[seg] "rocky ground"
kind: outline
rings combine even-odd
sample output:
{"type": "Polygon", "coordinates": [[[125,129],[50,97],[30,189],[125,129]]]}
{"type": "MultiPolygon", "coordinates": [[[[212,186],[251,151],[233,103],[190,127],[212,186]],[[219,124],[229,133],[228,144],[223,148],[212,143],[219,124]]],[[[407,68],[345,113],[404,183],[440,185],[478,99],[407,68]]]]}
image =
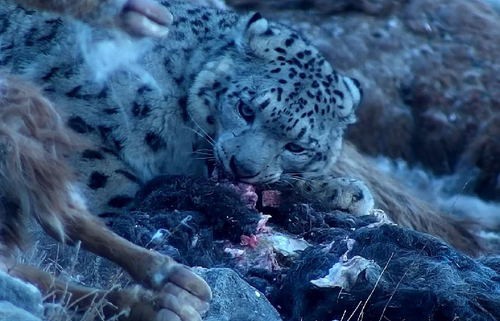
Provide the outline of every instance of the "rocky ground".
{"type": "MultiPolygon", "coordinates": [[[[137,243],[173,256],[186,264],[203,266],[209,270],[200,270],[214,289],[215,298],[206,320],[354,320],[472,320],[500,320],[500,258],[493,255],[475,259],[465,256],[433,237],[391,225],[381,224],[373,217],[354,218],[342,212],[324,213],[302,204],[283,203],[274,209],[257,204],[257,210],[242,202],[237,191],[205,181],[192,182],[183,178],[165,178],[156,181],[140,195],[135,211],[129,215],[107,221],[114,230],[137,243]],[[274,214],[267,224],[259,211],[274,214]]],[[[437,175],[457,175],[462,176],[448,187],[449,192],[459,191],[480,196],[483,200],[500,201],[500,25],[498,4],[492,1],[468,0],[309,0],[227,0],[228,4],[240,10],[258,9],[267,16],[292,26],[301,31],[326,55],[337,69],[359,79],[364,86],[365,98],[359,113],[359,121],[349,132],[350,139],[364,152],[373,156],[384,155],[393,160],[402,159],[412,165],[419,165],[437,175]]],[[[108,262],[85,253],[77,255],[71,248],[56,249],[51,241],[42,241],[38,247],[50,254],[42,262],[57,271],[71,271],[70,279],[106,288],[113,282],[126,284],[127,278],[108,262]]],[[[40,295],[37,290],[0,274],[0,321],[47,319],[65,321],[71,317],[51,305],[45,305],[45,317],[40,295]]]]}

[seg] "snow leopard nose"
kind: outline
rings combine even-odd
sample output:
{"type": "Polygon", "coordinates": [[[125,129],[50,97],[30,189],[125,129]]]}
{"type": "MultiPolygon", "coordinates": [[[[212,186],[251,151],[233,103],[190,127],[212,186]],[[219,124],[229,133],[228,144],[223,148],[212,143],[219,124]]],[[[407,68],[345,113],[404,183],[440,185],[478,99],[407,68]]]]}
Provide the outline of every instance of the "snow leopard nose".
{"type": "Polygon", "coordinates": [[[245,164],[241,162],[237,161],[236,157],[235,156],[231,156],[229,164],[232,173],[235,177],[237,179],[248,179],[256,177],[260,172],[252,168],[250,168],[249,164],[245,164]]]}

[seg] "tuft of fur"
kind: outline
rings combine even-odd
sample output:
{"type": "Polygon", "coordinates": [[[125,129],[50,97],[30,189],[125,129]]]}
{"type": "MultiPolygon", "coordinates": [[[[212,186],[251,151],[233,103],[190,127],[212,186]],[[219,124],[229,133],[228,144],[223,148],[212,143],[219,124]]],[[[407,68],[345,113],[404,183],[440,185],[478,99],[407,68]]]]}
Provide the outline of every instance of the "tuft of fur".
{"type": "Polygon", "coordinates": [[[469,254],[476,255],[484,249],[478,237],[474,232],[475,223],[441,212],[434,206],[414,196],[408,187],[386,174],[376,169],[375,165],[366,157],[359,153],[353,145],[346,143],[335,167],[336,175],[355,177],[364,181],[370,189],[376,202],[375,206],[385,211],[392,221],[397,224],[440,237],[457,248],[469,254]]]}
{"type": "Polygon", "coordinates": [[[28,216],[34,216],[41,225],[52,231],[58,239],[64,240],[64,230],[61,215],[73,212],[68,209],[67,197],[72,179],[71,171],[64,159],[64,154],[68,153],[75,147],[75,140],[65,128],[60,117],[50,102],[44,98],[38,89],[24,82],[5,75],[0,74],[0,196],[2,200],[2,208],[0,208],[0,242],[9,247],[22,244],[24,228],[24,222],[28,216]]]}

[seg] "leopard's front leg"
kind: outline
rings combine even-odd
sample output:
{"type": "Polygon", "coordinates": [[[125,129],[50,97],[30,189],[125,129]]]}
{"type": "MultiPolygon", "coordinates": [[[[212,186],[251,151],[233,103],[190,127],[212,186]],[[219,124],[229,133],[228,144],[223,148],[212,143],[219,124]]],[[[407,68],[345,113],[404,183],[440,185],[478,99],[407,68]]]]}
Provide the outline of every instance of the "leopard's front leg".
{"type": "Polygon", "coordinates": [[[320,208],[327,210],[340,210],[358,216],[372,214],[374,207],[374,199],[371,192],[365,183],[359,179],[344,177],[325,176],[320,178],[312,179],[308,179],[294,180],[293,186],[295,194],[304,201],[310,203],[319,205],[320,208]]]}

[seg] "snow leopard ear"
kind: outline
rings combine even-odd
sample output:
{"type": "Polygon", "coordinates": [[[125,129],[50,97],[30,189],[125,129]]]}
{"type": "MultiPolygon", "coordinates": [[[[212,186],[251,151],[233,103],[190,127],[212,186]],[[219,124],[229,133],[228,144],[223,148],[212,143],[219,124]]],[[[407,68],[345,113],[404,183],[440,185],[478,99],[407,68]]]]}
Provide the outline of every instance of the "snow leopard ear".
{"type": "Polygon", "coordinates": [[[256,12],[251,15],[247,23],[246,28],[246,32],[251,36],[260,35],[264,34],[270,30],[268,21],[258,12],[256,12]]]}
{"type": "Polygon", "coordinates": [[[356,123],[356,112],[362,100],[363,92],[359,81],[353,78],[338,75],[338,81],[334,89],[332,90],[332,94],[335,99],[336,103],[336,107],[335,112],[339,120],[346,125],[356,123]]]}
{"type": "Polygon", "coordinates": [[[256,12],[248,16],[247,24],[246,24],[244,36],[240,47],[252,55],[255,55],[259,57],[273,59],[274,54],[270,55],[267,49],[276,41],[280,41],[275,37],[281,33],[276,26],[270,24],[260,13],[256,12]]]}

